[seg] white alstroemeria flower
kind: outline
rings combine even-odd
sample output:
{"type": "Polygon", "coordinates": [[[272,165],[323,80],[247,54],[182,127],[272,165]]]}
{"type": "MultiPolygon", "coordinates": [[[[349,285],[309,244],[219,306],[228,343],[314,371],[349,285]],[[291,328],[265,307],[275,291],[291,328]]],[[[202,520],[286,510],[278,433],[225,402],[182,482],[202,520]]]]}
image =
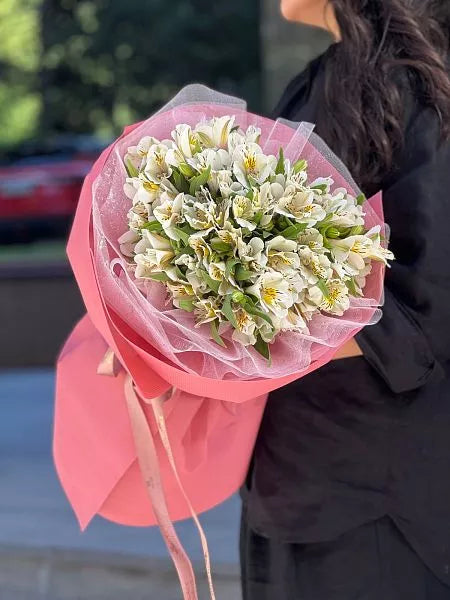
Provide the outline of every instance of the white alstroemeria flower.
{"type": "Polygon", "coordinates": [[[141,202],[148,207],[152,206],[154,202],[158,200],[161,194],[161,186],[153,182],[148,180],[142,172],[138,181],[136,193],[134,197],[133,202],[141,202]]]}
{"type": "Polygon", "coordinates": [[[364,225],[364,213],[361,206],[358,205],[354,197],[348,194],[344,188],[339,188],[334,191],[332,195],[325,195],[323,202],[323,206],[328,216],[328,222],[334,226],[349,227],[364,225]]]}
{"type": "Polygon", "coordinates": [[[255,295],[260,302],[262,309],[269,313],[275,314],[277,317],[282,318],[287,315],[288,309],[294,304],[294,299],[290,290],[288,283],[281,273],[272,270],[268,270],[260,275],[255,284],[245,289],[247,294],[255,295]]]}
{"type": "Polygon", "coordinates": [[[118,238],[118,242],[120,246],[121,253],[128,257],[133,257],[136,243],[140,240],[141,236],[137,232],[133,230],[128,230],[122,235],[118,238]]]}
{"type": "Polygon", "coordinates": [[[371,274],[372,268],[372,263],[367,261],[365,268],[360,271],[358,275],[354,277],[355,286],[358,293],[362,296],[363,294],[363,289],[365,288],[367,276],[371,274]]]}
{"type": "Polygon", "coordinates": [[[265,155],[259,145],[255,143],[246,143],[236,147],[233,153],[233,171],[238,181],[245,187],[248,187],[250,178],[261,184],[273,173],[277,163],[276,157],[272,155],[265,155]]]}
{"type": "Polygon", "coordinates": [[[222,320],[222,316],[219,305],[217,299],[209,297],[210,298],[196,300],[193,304],[194,306],[194,314],[196,318],[196,323],[195,327],[199,327],[203,324],[208,323],[212,321],[217,319],[222,320]]]}
{"type": "Polygon", "coordinates": [[[364,270],[366,264],[366,260],[375,260],[387,264],[387,261],[394,258],[392,252],[386,249],[381,246],[380,226],[376,226],[369,231],[364,235],[355,235],[342,239],[337,239],[329,240],[332,254],[335,260],[340,263],[346,262],[349,266],[358,271],[364,270]]]}
{"type": "Polygon", "coordinates": [[[245,346],[255,345],[256,341],[257,326],[254,318],[246,312],[243,308],[240,307],[233,310],[237,325],[232,334],[232,339],[237,342],[245,346]]]}
{"type": "Polygon", "coordinates": [[[196,298],[194,291],[191,285],[186,282],[179,282],[167,282],[166,285],[172,297],[172,302],[175,307],[180,308],[180,301],[190,300],[194,301],[196,298]]]}
{"type": "Polygon", "coordinates": [[[320,309],[331,314],[342,316],[346,310],[348,310],[350,303],[349,291],[345,283],[340,280],[329,280],[326,285],[328,290],[328,295],[324,296],[319,306],[320,309]]]}
{"type": "Polygon", "coordinates": [[[235,229],[230,222],[225,220],[223,224],[223,229],[216,229],[216,236],[224,243],[230,245],[230,253],[236,254],[237,249],[239,244],[242,240],[242,233],[241,229],[235,229]]]}
{"type": "Polygon", "coordinates": [[[146,158],[146,163],[144,169],[144,174],[148,181],[155,183],[159,185],[161,181],[170,177],[172,172],[171,166],[166,163],[166,156],[169,149],[163,144],[154,144],[149,149],[146,158]]]}
{"type": "Polygon", "coordinates": [[[313,228],[309,228],[304,231],[298,234],[297,238],[297,242],[299,246],[306,246],[311,250],[317,253],[321,253],[326,252],[323,242],[323,237],[319,230],[313,228]]]}
{"type": "Polygon", "coordinates": [[[307,283],[300,273],[295,271],[288,271],[283,274],[289,286],[290,293],[291,293],[295,303],[301,298],[304,292],[307,287],[307,283]]]}
{"type": "Polygon", "coordinates": [[[282,331],[304,331],[307,327],[305,320],[303,317],[299,308],[295,303],[288,311],[287,315],[281,319],[275,319],[273,320],[275,328],[277,332],[282,331]]]}
{"type": "Polygon", "coordinates": [[[230,155],[234,155],[233,154],[236,148],[246,143],[246,139],[245,134],[241,129],[235,130],[230,133],[228,139],[228,151],[230,155]]]}
{"type": "Polygon", "coordinates": [[[192,228],[198,230],[208,230],[213,227],[215,223],[214,210],[214,202],[206,202],[204,203],[191,196],[186,195],[183,210],[183,215],[192,228]]]}
{"type": "Polygon", "coordinates": [[[127,215],[129,228],[135,232],[139,232],[143,226],[147,223],[149,219],[147,207],[139,202],[134,204],[132,208],[128,211],[127,215]]]}
{"type": "Polygon", "coordinates": [[[156,138],[151,136],[144,136],[138,143],[136,147],[136,152],[143,158],[145,158],[151,146],[162,143],[156,138]]]}
{"type": "Polygon", "coordinates": [[[286,216],[300,223],[305,223],[310,227],[321,221],[326,217],[326,212],[322,207],[314,202],[314,194],[310,191],[306,189],[304,190],[299,190],[292,194],[285,196],[281,196],[273,210],[277,213],[286,216]]]}
{"type": "Polygon", "coordinates": [[[147,229],[143,229],[141,233],[142,233],[142,237],[140,241],[136,244],[135,252],[138,254],[146,252],[147,249],[167,250],[172,250],[172,248],[169,240],[163,236],[153,232],[148,231],[147,229]]]}
{"type": "Polygon", "coordinates": [[[193,158],[188,160],[188,164],[198,171],[201,172],[209,167],[212,172],[224,171],[229,169],[231,162],[231,158],[228,152],[223,149],[218,149],[209,148],[197,153],[193,158]]]}
{"type": "Polygon", "coordinates": [[[139,188],[142,184],[139,178],[135,177],[132,178],[128,177],[125,181],[123,188],[126,197],[133,201],[139,188]]]}
{"type": "Polygon", "coordinates": [[[226,266],[225,262],[222,261],[218,262],[210,262],[208,266],[208,273],[211,278],[215,281],[220,281],[219,294],[223,296],[230,292],[237,287],[237,285],[232,275],[226,275],[226,266]]]}
{"type": "Polygon", "coordinates": [[[131,169],[134,170],[139,171],[143,162],[143,156],[138,150],[137,146],[130,146],[127,151],[123,159],[123,162],[128,171],[131,164],[131,169]]]}
{"type": "Polygon", "coordinates": [[[300,273],[307,283],[312,285],[316,284],[319,279],[327,280],[331,277],[332,273],[331,263],[327,256],[323,254],[318,254],[314,252],[308,247],[300,247],[298,251],[300,262],[300,273]]]}
{"type": "Polygon", "coordinates": [[[199,266],[207,266],[205,265],[200,265],[196,263],[193,267],[190,266],[186,272],[185,276],[188,282],[192,287],[193,290],[196,297],[200,299],[205,295],[209,293],[209,288],[202,277],[199,274],[199,266]]]}
{"type": "Polygon", "coordinates": [[[204,234],[206,234],[213,230],[209,230],[203,231],[196,234],[191,235],[188,240],[189,241],[189,245],[194,251],[198,260],[198,263],[207,268],[211,259],[213,252],[210,246],[204,238],[204,234]]]}
{"type": "MultiPolygon", "coordinates": [[[[218,190],[223,198],[229,198],[232,194],[236,194],[245,193],[246,191],[241,183],[233,180],[231,171],[219,171],[217,175],[218,190]]],[[[213,180],[213,186],[214,184],[214,178],[213,180]]]]}
{"type": "Polygon", "coordinates": [[[161,204],[154,208],[153,211],[154,216],[161,224],[167,236],[172,239],[177,241],[181,238],[173,228],[183,220],[182,215],[184,197],[184,193],[180,193],[173,199],[165,193],[161,197],[161,204]]]}
{"type": "Polygon", "coordinates": [[[256,227],[256,223],[251,221],[255,214],[252,201],[251,199],[245,196],[241,195],[236,195],[232,201],[232,207],[233,215],[236,221],[241,228],[246,228],[252,232],[256,227]]]}
{"type": "Polygon", "coordinates": [[[243,263],[247,263],[247,267],[251,266],[253,268],[259,270],[265,267],[267,263],[267,254],[263,252],[264,250],[264,243],[262,239],[257,237],[253,237],[247,242],[239,238],[237,242],[238,256],[242,261],[243,263]]]}
{"type": "Polygon", "coordinates": [[[293,240],[288,240],[281,236],[276,236],[276,237],[266,242],[265,246],[267,258],[267,263],[269,267],[276,271],[284,272],[293,270],[298,271],[300,264],[300,259],[297,250],[297,242],[293,240]]]}
{"type": "Polygon", "coordinates": [[[190,126],[185,124],[179,124],[172,132],[172,137],[174,141],[172,147],[166,152],[165,160],[168,165],[178,167],[180,163],[183,163],[190,159],[195,155],[196,151],[200,150],[200,144],[195,134],[190,126]]]}
{"type": "Polygon", "coordinates": [[[250,125],[245,132],[245,139],[247,143],[255,143],[259,144],[260,139],[261,135],[261,130],[260,128],[253,125],[250,125]]]}
{"type": "Polygon", "coordinates": [[[144,252],[135,255],[134,260],[137,265],[135,272],[135,276],[138,278],[146,278],[150,277],[152,273],[157,272],[166,271],[174,257],[174,252],[170,246],[170,249],[162,250],[164,249],[147,248],[144,252]]]}
{"type": "MultiPolygon", "coordinates": [[[[331,188],[334,182],[333,178],[330,176],[328,177],[320,177],[316,179],[312,182],[308,184],[309,189],[313,191],[316,197],[324,196],[330,193],[331,188]]],[[[316,198],[316,200],[320,200],[320,198],[316,198]]]]}
{"type": "Polygon", "coordinates": [[[198,137],[202,145],[208,148],[227,148],[229,135],[234,125],[235,117],[226,115],[221,117],[215,117],[197,125],[194,132],[198,137]]]}

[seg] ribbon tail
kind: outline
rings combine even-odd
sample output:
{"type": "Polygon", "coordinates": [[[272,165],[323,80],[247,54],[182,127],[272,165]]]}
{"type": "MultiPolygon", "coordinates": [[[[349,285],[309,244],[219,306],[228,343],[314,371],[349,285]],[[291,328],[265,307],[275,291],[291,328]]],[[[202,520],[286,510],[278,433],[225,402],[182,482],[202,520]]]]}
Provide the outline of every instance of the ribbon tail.
{"type": "Polygon", "coordinates": [[[143,401],[152,406],[160,437],[177,483],[182,494],[188,506],[190,512],[198,531],[201,542],[204,557],[209,589],[211,600],[215,600],[215,593],[212,579],[211,562],[206,536],[191,502],[183,486],[178,473],[167,430],[163,407],[164,399],[160,396],[150,400],[144,398],[143,401]]]}
{"type": "MultiPolygon", "coordinates": [[[[136,393],[132,379],[128,374],[125,381],[125,394],[140,467],[158,524],[170,554],[177,570],[183,593],[184,600],[198,600],[195,576],[191,563],[177,535],[169,514],[162,483],[158,457],[152,434],[136,393]]],[[[160,398],[161,406],[164,399],[160,398]]]]}

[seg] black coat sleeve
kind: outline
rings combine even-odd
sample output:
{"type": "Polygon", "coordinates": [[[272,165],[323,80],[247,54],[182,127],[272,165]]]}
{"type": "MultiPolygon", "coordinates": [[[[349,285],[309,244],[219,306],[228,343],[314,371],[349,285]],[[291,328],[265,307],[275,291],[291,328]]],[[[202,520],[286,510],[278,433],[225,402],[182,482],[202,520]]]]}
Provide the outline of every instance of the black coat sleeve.
{"type": "Polygon", "coordinates": [[[383,185],[385,219],[391,229],[390,247],[397,257],[391,268],[387,270],[385,285],[385,302],[381,322],[362,330],[356,337],[365,357],[394,392],[401,393],[417,389],[444,376],[446,363],[450,360],[450,143],[442,142],[438,117],[431,109],[417,107],[406,130],[405,144],[396,162],[398,166],[383,185]]]}

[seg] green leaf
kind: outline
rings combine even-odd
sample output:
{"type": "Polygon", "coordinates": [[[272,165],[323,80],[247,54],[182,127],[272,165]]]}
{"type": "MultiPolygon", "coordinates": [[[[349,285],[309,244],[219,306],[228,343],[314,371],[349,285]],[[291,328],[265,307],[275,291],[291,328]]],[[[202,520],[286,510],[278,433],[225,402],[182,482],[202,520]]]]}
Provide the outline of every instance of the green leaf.
{"type": "Polygon", "coordinates": [[[224,341],[221,337],[218,332],[218,321],[217,319],[210,322],[210,326],[211,336],[215,342],[221,346],[226,347],[226,345],[224,341]]]}
{"type": "Polygon", "coordinates": [[[271,357],[269,344],[263,340],[261,336],[258,335],[257,340],[254,346],[255,350],[260,353],[263,357],[267,359],[269,363],[269,367],[271,364],[271,357]]]}
{"type": "Polygon", "coordinates": [[[262,235],[263,239],[267,239],[267,238],[272,236],[272,235],[271,231],[264,230],[262,233],[262,235]]]}
{"type": "Polygon", "coordinates": [[[158,221],[151,221],[153,222],[148,222],[143,225],[141,229],[145,229],[152,232],[159,232],[163,231],[163,229],[162,224],[158,221]]]}
{"type": "Polygon", "coordinates": [[[361,193],[361,194],[357,196],[356,201],[358,206],[361,206],[366,201],[366,197],[365,195],[361,193]]]}
{"type": "Polygon", "coordinates": [[[127,159],[129,160],[125,160],[124,163],[127,173],[129,177],[138,177],[139,173],[138,169],[134,166],[129,158],[127,159]]]}
{"type": "Polygon", "coordinates": [[[193,300],[183,299],[179,300],[178,299],[178,304],[179,308],[185,311],[189,312],[193,312],[194,309],[193,300]]]}
{"type": "Polygon", "coordinates": [[[210,276],[207,272],[202,269],[199,270],[199,275],[210,289],[217,294],[220,286],[220,282],[213,279],[210,276]]]}
{"type": "Polygon", "coordinates": [[[273,328],[273,323],[271,319],[267,314],[260,310],[254,305],[252,301],[247,301],[244,307],[246,311],[250,314],[254,316],[257,316],[264,320],[273,328]]]}
{"type": "Polygon", "coordinates": [[[177,234],[178,235],[185,246],[189,246],[189,240],[190,234],[187,233],[182,229],[178,227],[174,227],[173,229],[177,234]]]}
{"type": "Polygon", "coordinates": [[[232,295],[228,294],[225,298],[222,308],[221,312],[228,320],[233,326],[236,329],[238,329],[238,325],[232,308],[232,295]]]}
{"type": "Polygon", "coordinates": [[[325,229],[323,233],[324,237],[328,238],[329,239],[337,239],[339,238],[341,234],[340,230],[336,227],[332,226],[330,226],[325,229]]]}
{"type": "Polygon", "coordinates": [[[196,172],[188,163],[184,162],[185,163],[181,163],[177,166],[182,175],[188,178],[193,177],[196,173],[196,172]]]}
{"type": "Polygon", "coordinates": [[[366,230],[364,226],[362,225],[358,225],[353,227],[352,227],[349,233],[349,235],[362,235],[364,234],[366,230]]]}
{"type": "Polygon", "coordinates": [[[322,279],[319,279],[316,285],[318,286],[324,296],[327,298],[329,297],[329,292],[328,288],[326,284],[326,280],[322,279]]]}
{"type": "Polygon", "coordinates": [[[170,279],[165,272],[155,272],[150,274],[149,273],[149,277],[155,281],[164,282],[170,281],[170,279]]]}
{"type": "Polygon", "coordinates": [[[304,231],[307,227],[307,223],[297,223],[295,224],[290,226],[280,232],[280,235],[290,240],[294,240],[297,238],[298,234],[304,231]]]}
{"type": "Polygon", "coordinates": [[[283,148],[281,147],[280,146],[279,152],[279,156],[277,164],[275,170],[275,174],[284,174],[285,172],[285,165],[283,148]]]}
{"type": "Polygon", "coordinates": [[[228,252],[231,250],[231,246],[225,242],[224,242],[219,238],[212,238],[210,242],[211,248],[217,252],[222,252],[220,253],[228,252]]]}
{"type": "Polygon", "coordinates": [[[361,295],[358,291],[356,285],[356,284],[353,278],[346,280],[345,283],[349,291],[350,295],[354,296],[355,297],[361,297],[361,295]]]}
{"type": "Polygon", "coordinates": [[[179,172],[178,171],[174,169],[171,178],[174,185],[179,192],[188,193],[189,191],[189,184],[185,177],[179,172]]]}
{"type": "Polygon", "coordinates": [[[186,279],[185,273],[181,270],[179,266],[176,265],[175,267],[175,271],[178,277],[179,278],[183,280],[187,280],[186,279]]]}
{"type": "Polygon", "coordinates": [[[306,170],[308,165],[307,161],[303,159],[298,159],[293,165],[293,171],[296,175],[297,174],[302,171],[306,170]]]}
{"type": "Polygon", "coordinates": [[[321,190],[319,191],[324,192],[328,189],[328,185],[324,183],[320,184],[317,184],[310,186],[310,189],[317,190],[321,190]]]}
{"type": "Polygon", "coordinates": [[[247,269],[241,265],[240,265],[236,268],[235,273],[235,279],[238,281],[245,281],[249,279],[255,274],[254,272],[247,269]]]}
{"type": "Polygon", "coordinates": [[[210,166],[199,175],[194,177],[190,180],[189,194],[193,195],[203,186],[206,184],[209,178],[211,170],[210,166]]]}
{"type": "Polygon", "coordinates": [[[228,278],[234,270],[235,265],[241,262],[240,261],[240,260],[236,258],[231,258],[226,261],[225,276],[225,278],[228,278]]]}

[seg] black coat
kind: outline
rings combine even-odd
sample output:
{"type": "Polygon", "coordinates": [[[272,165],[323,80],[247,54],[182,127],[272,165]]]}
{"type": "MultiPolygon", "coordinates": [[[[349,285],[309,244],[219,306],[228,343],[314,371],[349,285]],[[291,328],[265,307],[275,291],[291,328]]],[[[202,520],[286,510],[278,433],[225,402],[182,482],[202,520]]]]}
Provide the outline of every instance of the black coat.
{"type": "MultiPolygon", "coordinates": [[[[247,483],[243,491],[250,527],[261,535],[288,542],[309,543],[330,540],[360,525],[389,515],[422,559],[440,579],[450,584],[450,143],[439,144],[440,136],[437,115],[414,98],[409,98],[405,115],[405,146],[397,157],[395,166],[383,179],[385,219],[391,228],[391,247],[397,259],[386,275],[384,315],[378,324],[365,328],[356,338],[365,356],[334,361],[302,379],[271,394],[260,431],[247,483]]],[[[324,54],[290,83],[274,115],[297,121],[306,120],[320,124],[324,69],[329,52],[324,54]]]]}

